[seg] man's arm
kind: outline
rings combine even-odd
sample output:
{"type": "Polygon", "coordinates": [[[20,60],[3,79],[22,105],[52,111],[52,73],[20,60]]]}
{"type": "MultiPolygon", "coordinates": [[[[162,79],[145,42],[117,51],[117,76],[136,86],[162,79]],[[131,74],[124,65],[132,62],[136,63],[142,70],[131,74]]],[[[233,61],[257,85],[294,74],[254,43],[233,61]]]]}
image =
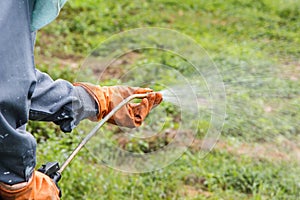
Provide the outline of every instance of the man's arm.
{"type": "Polygon", "coordinates": [[[82,87],[78,87],[74,86],[67,81],[59,79],[60,80],[53,81],[49,75],[36,70],[37,83],[32,99],[29,116],[30,120],[45,121],[51,121],[59,125],[62,131],[66,132],[70,132],[74,127],[78,125],[80,121],[86,118],[90,118],[96,116],[98,111],[97,106],[95,101],[82,87]]]}

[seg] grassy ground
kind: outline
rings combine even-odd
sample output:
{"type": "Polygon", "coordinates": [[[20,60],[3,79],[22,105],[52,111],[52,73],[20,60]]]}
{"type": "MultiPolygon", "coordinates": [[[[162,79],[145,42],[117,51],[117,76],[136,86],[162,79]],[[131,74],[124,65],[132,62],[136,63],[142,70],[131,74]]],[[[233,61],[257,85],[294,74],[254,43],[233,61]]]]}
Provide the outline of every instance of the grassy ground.
{"type": "MultiPolygon", "coordinates": [[[[36,63],[38,68],[49,73],[54,79],[63,78],[71,81],[75,80],[79,65],[86,55],[102,41],[119,32],[139,27],[163,27],[177,30],[191,37],[204,47],[217,65],[224,80],[227,96],[227,114],[221,138],[215,149],[204,159],[199,159],[200,152],[197,146],[198,138],[187,152],[173,164],[161,170],[144,174],[125,174],[105,167],[95,162],[85,148],[66,170],[60,183],[63,193],[63,199],[299,199],[300,195],[299,177],[300,167],[300,138],[299,134],[300,104],[300,59],[300,3],[295,0],[265,0],[253,1],[247,0],[209,1],[141,0],[108,1],[96,0],[69,0],[57,20],[39,32],[36,47],[36,63]]],[[[53,124],[31,122],[29,128],[39,141],[38,156],[39,163],[56,160],[63,162],[65,158],[81,139],[83,133],[79,130],[69,134],[64,134],[53,124]]],[[[174,62],[173,56],[155,56],[150,53],[148,58],[139,55],[127,58],[130,61],[120,64],[120,69],[124,65],[135,65],[136,63],[154,61],[172,66],[174,62]]],[[[127,149],[132,146],[136,149],[143,149],[136,140],[125,143],[127,149]]],[[[203,121],[199,133],[205,131],[209,122],[203,121]]],[[[113,130],[106,130],[113,136],[113,130]]]]}

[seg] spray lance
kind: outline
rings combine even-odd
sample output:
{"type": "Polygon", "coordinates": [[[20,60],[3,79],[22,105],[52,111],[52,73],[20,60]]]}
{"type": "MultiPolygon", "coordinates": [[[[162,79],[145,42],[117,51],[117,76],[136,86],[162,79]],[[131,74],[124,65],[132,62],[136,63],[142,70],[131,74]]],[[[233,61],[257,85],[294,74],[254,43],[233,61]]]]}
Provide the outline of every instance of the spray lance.
{"type": "Polygon", "coordinates": [[[60,167],[58,162],[49,162],[45,164],[43,164],[41,168],[37,170],[49,176],[56,184],[56,186],[58,182],[61,178],[61,174],[70,163],[77,154],[85,145],[96,133],[104,124],[106,122],[118,111],[125,105],[132,100],[138,98],[145,98],[150,93],[145,93],[147,94],[134,94],[130,96],[125,99],[115,107],[99,122],[97,124],[88,134],[79,144],[73,151],[62,165],[61,167],[60,167]]]}

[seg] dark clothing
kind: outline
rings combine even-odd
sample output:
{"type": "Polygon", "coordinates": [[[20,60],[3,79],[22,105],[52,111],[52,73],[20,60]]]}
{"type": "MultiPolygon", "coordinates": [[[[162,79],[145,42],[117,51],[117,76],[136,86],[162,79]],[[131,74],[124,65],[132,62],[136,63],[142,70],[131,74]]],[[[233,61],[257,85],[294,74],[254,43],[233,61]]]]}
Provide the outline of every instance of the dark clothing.
{"type": "Polygon", "coordinates": [[[4,0],[0,2],[0,181],[11,185],[26,181],[30,178],[36,164],[36,142],[32,135],[25,130],[25,126],[29,119],[33,120],[52,121],[61,126],[62,130],[67,131],[71,131],[81,120],[90,116],[95,116],[97,112],[95,103],[87,93],[81,88],[76,87],[64,80],[53,81],[48,75],[35,69],[34,62],[34,55],[33,51],[35,34],[30,31],[30,23],[31,15],[34,5],[33,0],[4,0]]]}

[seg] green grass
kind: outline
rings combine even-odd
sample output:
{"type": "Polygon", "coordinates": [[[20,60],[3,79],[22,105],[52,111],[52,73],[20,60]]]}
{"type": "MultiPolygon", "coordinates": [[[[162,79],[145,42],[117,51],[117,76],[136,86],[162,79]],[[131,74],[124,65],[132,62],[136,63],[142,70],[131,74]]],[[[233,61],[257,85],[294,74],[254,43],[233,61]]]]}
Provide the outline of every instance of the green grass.
{"type": "MultiPolygon", "coordinates": [[[[279,145],[269,151],[272,160],[230,149],[221,145],[204,159],[199,159],[200,152],[191,148],[179,159],[171,165],[158,171],[144,174],[126,174],[107,168],[95,161],[86,149],[81,152],[66,170],[60,183],[63,193],[63,199],[213,199],[299,199],[300,194],[299,177],[300,167],[296,157],[284,158],[299,149],[300,117],[300,79],[299,75],[300,59],[300,3],[296,0],[263,0],[255,1],[245,0],[211,1],[139,0],[110,1],[96,0],[72,0],[64,7],[58,19],[39,32],[35,51],[37,67],[51,75],[54,79],[63,78],[73,82],[76,78],[80,62],[101,42],[115,34],[138,27],[160,27],[174,29],[196,40],[208,53],[218,67],[225,83],[227,98],[227,115],[222,134],[221,141],[233,146],[240,144],[255,144],[266,150],[269,144],[279,145]],[[283,158],[271,154],[282,147],[283,158]]],[[[38,163],[56,160],[62,163],[88,130],[77,130],[72,133],[64,134],[54,124],[30,122],[29,129],[38,139],[38,163]]],[[[155,62],[165,64],[185,73],[184,62],[173,55],[148,51],[135,52],[138,56],[131,59],[121,67],[123,68],[155,62]]],[[[127,150],[148,151],[151,145],[132,140],[126,146],[127,150]]],[[[179,123],[172,119],[177,115],[176,110],[166,105],[170,118],[165,128],[176,128],[179,123]]],[[[204,118],[198,131],[200,136],[207,131],[209,121],[204,118]]],[[[164,82],[174,81],[171,76],[165,75],[164,82]]],[[[117,81],[108,79],[103,84],[112,85],[117,81]]],[[[115,132],[106,130],[109,140],[115,132]]]]}
{"type": "Polygon", "coordinates": [[[62,11],[58,20],[41,31],[47,35],[47,40],[51,41],[52,45],[43,48],[43,52],[49,51],[53,53],[59,52],[63,52],[63,55],[77,53],[86,54],[107,37],[118,32],[134,28],[155,26],[175,29],[190,36],[195,39],[205,48],[221,55],[226,51],[226,56],[237,56],[241,59],[240,55],[246,53],[267,54],[277,57],[292,57],[296,59],[299,57],[299,39],[298,35],[300,27],[298,18],[300,5],[296,0],[282,1],[283,0],[271,1],[266,0],[253,2],[248,0],[244,1],[230,0],[225,3],[221,0],[217,1],[197,1],[189,0],[184,2],[159,0],[147,1],[115,1],[107,2],[99,0],[95,1],[90,0],[83,2],[74,0],[69,2],[62,11]],[[50,49],[56,47],[56,52],[50,49]]]}
{"type": "MultiPolygon", "coordinates": [[[[187,152],[178,160],[171,165],[158,171],[142,174],[126,174],[103,166],[94,161],[87,150],[83,149],[80,153],[64,172],[60,185],[63,189],[64,199],[222,199],[296,199],[300,196],[299,189],[299,178],[297,175],[299,172],[299,164],[292,162],[282,162],[280,161],[272,162],[247,156],[239,156],[226,152],[226,150],[216,150],[203,159],[200,159],[198,152],[187,152]],[[194,191],[197,195],[188,195],[190,191],[194,191]]],[[[67,136],[49,139],[47,143],[43,143],[39,145],[39,161],[44,162],[48,160],[57,160],[62,161],[75,146],[80,138],[68,135],[67,136]]]]}

